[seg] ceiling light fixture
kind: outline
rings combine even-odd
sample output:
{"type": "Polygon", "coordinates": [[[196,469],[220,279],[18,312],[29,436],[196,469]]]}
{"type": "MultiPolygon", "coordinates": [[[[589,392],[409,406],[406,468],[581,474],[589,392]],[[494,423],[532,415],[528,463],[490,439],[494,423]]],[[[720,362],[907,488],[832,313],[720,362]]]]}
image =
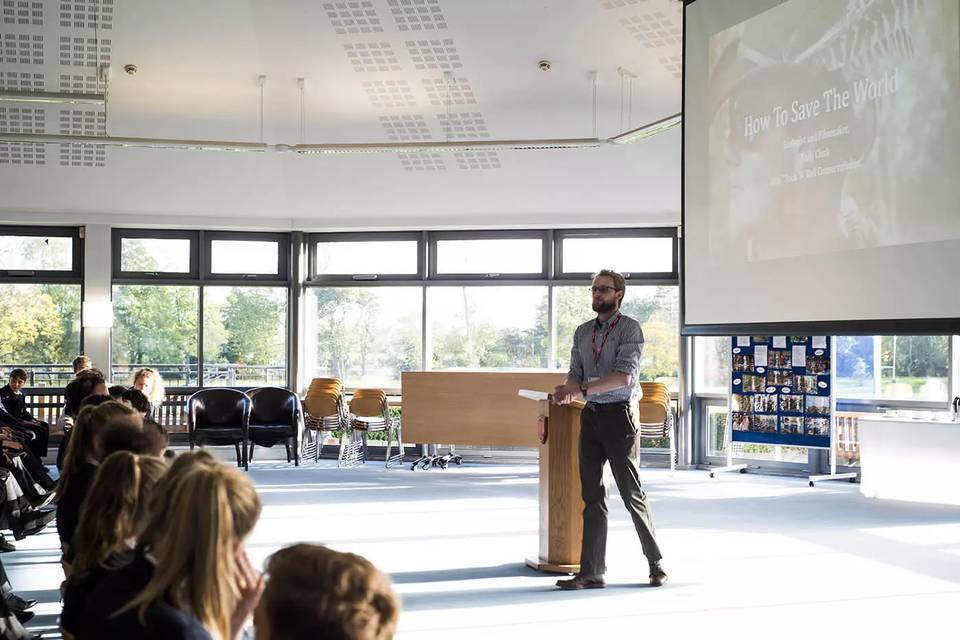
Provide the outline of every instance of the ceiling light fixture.
{"type": "Polygon", "coordinates": [[[673,115],[625,132],[609,138],[606,141],[610,143],[619,145],[632,143],[663,132],[678,126],[682,125],[682,114],[678,113],[673,115]]]}
{"type": "Polygon", "coordinates": [[[680,113],[609,138],[514,139],[510,140],[478,140],[302,144],[291,145],[285,143],[269,144],[258,142],[171,139],[109,136],[37,134],[0,132],[0,142],[36,144],[98,144],[112,146],[139,148],[157,148],[237,152],[264,152],[270,150],[278,152],[296,152],[302,154],[333,155],[383,153],[446,152],[490,150],[541,150],[587,148],[596,148],[604,146],[629,144],[660,133],[680,125],[682,118],[680,113]]]}
{"type": "Polygon", "coordinates": [[[86,104],[103,105],[105,101],[105,95],[101,93],[86,94],[82,93],[73,93],[20,91],[1,90],[0,95],[0,101],[60,104],[86,104]]]}
{"type": "Polygon", "coordinates": [[[0,132],[0,142],[17,143],[50,144],[99,144],[111,146],[180,149],[212,151],[249,151],[262,152],[267,150],[269,145],[251,142],[210,141],[107,136],[36,134],[25,134],[0,132]]]}

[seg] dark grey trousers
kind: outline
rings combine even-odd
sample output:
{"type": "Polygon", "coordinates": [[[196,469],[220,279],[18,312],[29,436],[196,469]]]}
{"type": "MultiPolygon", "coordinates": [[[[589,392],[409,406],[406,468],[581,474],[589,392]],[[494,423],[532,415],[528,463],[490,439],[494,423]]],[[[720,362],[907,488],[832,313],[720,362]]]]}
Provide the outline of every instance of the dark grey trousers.
{"type": "Polygon", "coordinates": [[[603,465],[608,462],[625,506],[630,514],[639,537],[644,554],[650,562],[661,560],[661,553],[656,541],[652,515],[640,484],[636,454],[637,431],[626,402],[607,405],[588,404],[581,412],[581,427],[579,445],[579,467],[584,505],[583,515],[583,534],[580,575],[600,578],[606,571],[605,559],[608,528],[608,516],[606,488],[603,481],[603,465]]]}

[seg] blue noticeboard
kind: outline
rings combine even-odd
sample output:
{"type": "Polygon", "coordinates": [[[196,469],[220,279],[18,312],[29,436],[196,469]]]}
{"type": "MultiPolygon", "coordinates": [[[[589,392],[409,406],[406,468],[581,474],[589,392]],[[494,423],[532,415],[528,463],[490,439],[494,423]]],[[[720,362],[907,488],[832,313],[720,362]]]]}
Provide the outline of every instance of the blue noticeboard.
{"type": "Polygon", "coordinates": [[[731,340],[732,358],[730,410],[731,440],[735,442],[820,448],[831,447],[832,393],[830,339],[825,336],[734,336],[731,340]]]}

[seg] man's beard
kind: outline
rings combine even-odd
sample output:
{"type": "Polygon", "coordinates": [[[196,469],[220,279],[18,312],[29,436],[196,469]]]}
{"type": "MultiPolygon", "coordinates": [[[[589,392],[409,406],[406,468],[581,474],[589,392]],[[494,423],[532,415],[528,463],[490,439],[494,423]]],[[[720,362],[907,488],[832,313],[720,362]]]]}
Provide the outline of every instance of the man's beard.
{"type": "Polygon", "coordinates": [[[604,302],[595,300],[592,304],[592,308],[594,312],[601,313],[608,313],[613,311],[617,309],[617,305],[616,301],[608,302],[604,302]]]}

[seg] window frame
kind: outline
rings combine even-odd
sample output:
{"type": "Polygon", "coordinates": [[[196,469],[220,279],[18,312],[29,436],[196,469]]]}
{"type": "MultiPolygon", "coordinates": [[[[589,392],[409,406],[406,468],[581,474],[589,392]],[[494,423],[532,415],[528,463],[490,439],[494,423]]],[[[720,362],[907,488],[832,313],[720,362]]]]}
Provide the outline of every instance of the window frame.
{"type": "Polygon", "coordinates": [[[187,230],[135,229],[116,228],[112,230],[111,253],[113,283],[172,283],[195,282],[200,280],[200,238],[202,232],[187,230]],[[122,266],[122,243],[123,239],[157,239],[190,240],[190,246],[189,270],[185,272],[141,271],[123,271],[122,266]]]}
{"type": "Polygon", "coordinates": [[[0,269],[0,283],[22,283],[26,282],[43,283],[83,284],[84,267],[83,251],[84,250],[82,227],[19,225],[0,225],[0,236],[43,237],[63,237],[71,239],[71,268],[67,270],[19,269],[0,269]]]}
{"type": "Polygon", "coordinates": [[[304,284],[328,286],[333,283],[360,285],[391,281],[423,281],[425,274],[424,268],[426,249],[422,232],[339,232],[307,234],[305,240],[307,244],[307,277],[304,284]],[[369,242],[371,241],[415,241],[417,245],[417,256],[416,273],[404,274],[355,273],[317,274],[317,243],[322,242],[369,242]]]}
{"type": "Polygon", "coordinates": [[[287,283],[289,279],[289,272],[291,249],[290,234],[281,232],[208,231],[204,231],[201,236],[201,280],[208,283],[217,282],[242,282],[247,283],[260,282],[287,283]],[[212,242],[218,240],[233,241],[276,242],[278,246],[278,257],[277,272],[273,274],[233,273],[213,273],[212,268],[212,242]]]}
{"type": "Polygon", "coordinates": [[[437,231],[428,233],[428,280],[439,281],[449,280],[458,281],[474,281],[489,282],[509,280],[518,281],[549,280],[552,269],[550,246],[551,232],[546,230],[498,231],[437,231]],[[438,242],[443,241],[472,240],[499,240],[502,239],[539,239],[541,243],[541,271],[532,273],[438,273],[438,242]]]}
{"type": "Polygon", "coordinates": [[[556,231],[554,243],[555,280],[591,280],[594,274],[582,272],[568,272],[563,270],[563,243],[565,239],[572,238],[614,239],[627,238],[670,238],[672,242],[672,270],[665,272],[626,272],[622,274],[626,280],[641,284],[662,285],[679,284],[679,235],[676,227],[653,227],[649,228],[623,229],[569,229],[556,231]]]}

